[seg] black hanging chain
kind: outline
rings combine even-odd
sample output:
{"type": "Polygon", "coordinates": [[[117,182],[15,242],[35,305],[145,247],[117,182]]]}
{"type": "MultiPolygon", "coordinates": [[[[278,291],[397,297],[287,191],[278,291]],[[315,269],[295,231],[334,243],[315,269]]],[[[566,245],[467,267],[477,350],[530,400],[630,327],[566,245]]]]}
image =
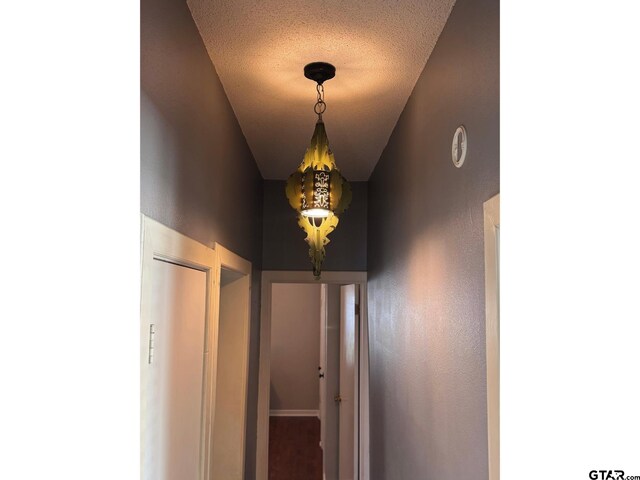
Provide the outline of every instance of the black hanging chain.
{"type": "Polygon", "coordinates": [[[318,116],[318,121],[322,122],[322,115],[326,110],[326,104],[324,101],[324,88],[322,84],[318,83],[316,88],[317,92],[317,101],[314,107],[314,111],[318,116]]]}

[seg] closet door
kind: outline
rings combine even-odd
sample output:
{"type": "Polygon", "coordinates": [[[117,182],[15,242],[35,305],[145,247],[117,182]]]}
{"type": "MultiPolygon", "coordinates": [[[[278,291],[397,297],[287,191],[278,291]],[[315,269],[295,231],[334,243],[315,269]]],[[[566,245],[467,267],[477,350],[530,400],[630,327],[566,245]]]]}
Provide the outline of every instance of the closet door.
{"type": "Polygon", "coordinates": [[[215,330],[208,327],[211,322],[213,282],[216,270],[215,251],[142,215],[143,232],[140,339],[141,425],[141,479],[146,480],[202,480],[207,471],[212,403],[212,387],[215,371],[207,348],[215,338],[215,330]]]}
{"type": "Polygon", "coordinates": [[[202,411],[205,321],[206,307],[206,272],[154,259],[152,283],[152,321],[150,326],[151,346],[150,360],[145,367],[147,371],[147,389],[146,402],[144,406],[148,441],[145,446],[145,466],[143,470],[145,480],[197,480],[200,466],[201,415],[202,411]]]}

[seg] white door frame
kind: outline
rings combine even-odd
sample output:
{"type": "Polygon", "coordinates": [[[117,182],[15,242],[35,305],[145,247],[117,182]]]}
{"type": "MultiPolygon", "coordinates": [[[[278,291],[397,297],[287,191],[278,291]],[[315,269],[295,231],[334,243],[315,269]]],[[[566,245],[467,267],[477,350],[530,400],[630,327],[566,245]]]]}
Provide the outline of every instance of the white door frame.
{"type": "Polygon", "coordinates": [[[484,212],[485,279],[486,340],[487,390],[487,419],[488,441],[488,458],[489,480],[500,480],[500,467],[499,388],[499,238],[500,216],[500,198],[499,194],[484,202],[483,206],[484,212]]]}
{"type": "Polygon", "coordinates": [[[359,337],[360,354],[359,358],[360,378],[358,389],[360,393],[359,414],[360,423],[359,434],[359,480],[368,480],[368,466],[369,461],[368,436],[369,427],[368,408],[368,340],[363,337],[368,333],[367,306],[367,272],[323,272],[321,280],[316,280],[310,271],[262,271],[259,377],[257,423],[256,480],[268,480],[269,413],[270,389],[271,319],[272,295],[272,284],[277,283],[300,283],[357,284],[360,288],[360,316],[359,337]],[[366,361],[362,360],[366,354],[366,361]]]}
{"type": "MultiPolygon", "coordinates": [[[[247,291],[247,301],[242,314],[238,319],[244,323],[243,360],[243,394],[239,401],[243,403],[243,413],[241,434],[243,447],[242,458],[243,478],[245,459],[246,405],[247,399],[250,327],[251,275],[252,267],[251,263],[217,243],[210,248],[146,216],[141,213],[141,298],[140,365],[148,359],[149,337],[149,324],[151,320],[151,268],[154,260],[161,260],[206,272],[207,281],[205,322],[204,370],[199,480],[205,480],[210,478],[212,452],[211,445],[214,421],[218,346],[220,283],[221,268],[233,270],[243,275],[242,280],[247,291]]],[[[144,430],[141,428],[141,446],[144,446],[144,430]]],[[[141,375],[141,394],[144,380],[141,375]]],[[[144,414],[141,410],[141,427],[144,414]]],[[[141,396],[141,405],[145,404],[141,396]]]]}
{"type": "MultiPolygon", "coordinates": [[[[246,303],[242,308],[242,312],[237,319],[243,323],[242,360],[243,364],[241,370],[243,375],[242,394],[238,400],[241,404],[242,417],[241,422],[242,468],[241,480],[244,478],[244,474],[246,451],[246,408],[247,402],[250,335],[251,274],[252,268],[251,262],[239,256],[216,242],[215,246],[217,270],[216,304],[218,307],[216,313],[216,344],[215,358],[217,361],[217,341],[219,328],[220,277],[222,268],[234,271],[243,275],[239,281],[243,282],[243,288],[246,292],[246,303]]],[[[217,362],[214,361],[215,367],[210,384],[212,400],[211,404],[209,426],[210,424],[209,435],[213,435],[213,428],[215,421],[216,376],[217,362]]],[[[208,462],[206,479],[210,478],[211,465],[208,462]]],[[[207,462],[211,460],[211,451],[207,462]]]]}
{"type": "MultiPolygon", "coordinates": [[[[207,476],[206,468],[208,464],[209,448],[208,440],[210,424],[207,420],[211,415],[210,409],[212,401],[210,381],[215,378],[215,356],[208,353],[209,347],[217,344],[217,303],[216,286],[219,282],[219,272],[215,251],[196,241],[171,229],[148,217],[141,215],[141,280],[140,365],[147,361],[150,338],[149,326],[152,321],[151,315],[152,297],[152,268],[154,260],[160,260],[205,272],[207,280],[205,321],[204,371],[202,406],[203,421],[201,427],[199,479],[204,480],[207,476]]],[[[145,404],[142,394],[144,390],[145,378],[141,374],[141,427],[143,426],[145,404]]],[[[141,455],[145,444],[144,429],[141,428],[141,455]]]]}

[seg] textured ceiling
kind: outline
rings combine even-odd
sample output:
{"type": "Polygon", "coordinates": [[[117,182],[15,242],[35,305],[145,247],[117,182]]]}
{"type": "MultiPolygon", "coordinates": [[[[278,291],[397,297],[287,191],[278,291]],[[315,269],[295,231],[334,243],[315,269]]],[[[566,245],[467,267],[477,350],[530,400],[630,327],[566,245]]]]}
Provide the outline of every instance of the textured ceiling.
{"type": "Polygon", "coordinates": [[[331,148],[341,171],[350,181],[367,180],[379,158],[450,13],[455,0],[342,1],[336,0],[187,0],[188,5],[261,172],[265,179],[285,179],[298,165],[310,140],[316,119],[313,109],[316,97],[315,83],[303,77],[303,66],[310,62],[325,61],[336,66],[336,77],[324,83],[327,108],[324,119],[331,148]]]}

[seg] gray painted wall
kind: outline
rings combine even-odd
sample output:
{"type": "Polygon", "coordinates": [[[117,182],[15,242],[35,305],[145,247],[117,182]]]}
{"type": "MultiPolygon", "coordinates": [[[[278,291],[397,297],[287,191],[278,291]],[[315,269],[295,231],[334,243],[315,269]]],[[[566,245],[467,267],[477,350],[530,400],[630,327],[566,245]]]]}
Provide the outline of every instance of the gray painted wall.
{"type": "Polygon", "coordinates": [[[319,391],[318,368],[320,364],[320,328],[321,284],[274,284],[272,288],[271,349],[271,377],[270,410],[319,410],[319,391]]]}
{"type": "Polygon", "coordinates": [[[209,246],[216,241],[253,263],[252,310],[247,421],[246,478],[255,478],[256,405],[257,401],[260,273],[262,250],[262,179],[214,68],[211,62],[186,4],[183,0],[141,0],[141,211],[150,217],[209,246]]]}
{"type": "Polygon", "coordinates": [[[483,202],[499,192],[499,0],[458,0],[431,56],[397,124],[384,153],[369,182],[369,226],[368,243],[371,386],[371,480],[396,479],[487,479],[487,456],[483,228],[483,202]],[[470,145],[466,162],[460,170],[453,166],[450,156],[452,135],[459,124],[466,125],[470,145]]]}
{"type": "MultiPolygon", "coordinates": [[[[296,213],[290,206],[285,195],[285,180],[264,180],[264,207],[263,270],[313,270],[308,255],[308,246],[304,239],[306,235],[297,225],[296,213]]],[[[330,242],[326,248],[326,256],[322,270],[331,271],[367,271],[367,203],[368,199],[367,182],[351,182],[353,197],[350,207],[341,215],[339,225],[329,236],[330,242]]],[[[292,167],[292,172],[297,166],[296,162],[292,167]]]]}

